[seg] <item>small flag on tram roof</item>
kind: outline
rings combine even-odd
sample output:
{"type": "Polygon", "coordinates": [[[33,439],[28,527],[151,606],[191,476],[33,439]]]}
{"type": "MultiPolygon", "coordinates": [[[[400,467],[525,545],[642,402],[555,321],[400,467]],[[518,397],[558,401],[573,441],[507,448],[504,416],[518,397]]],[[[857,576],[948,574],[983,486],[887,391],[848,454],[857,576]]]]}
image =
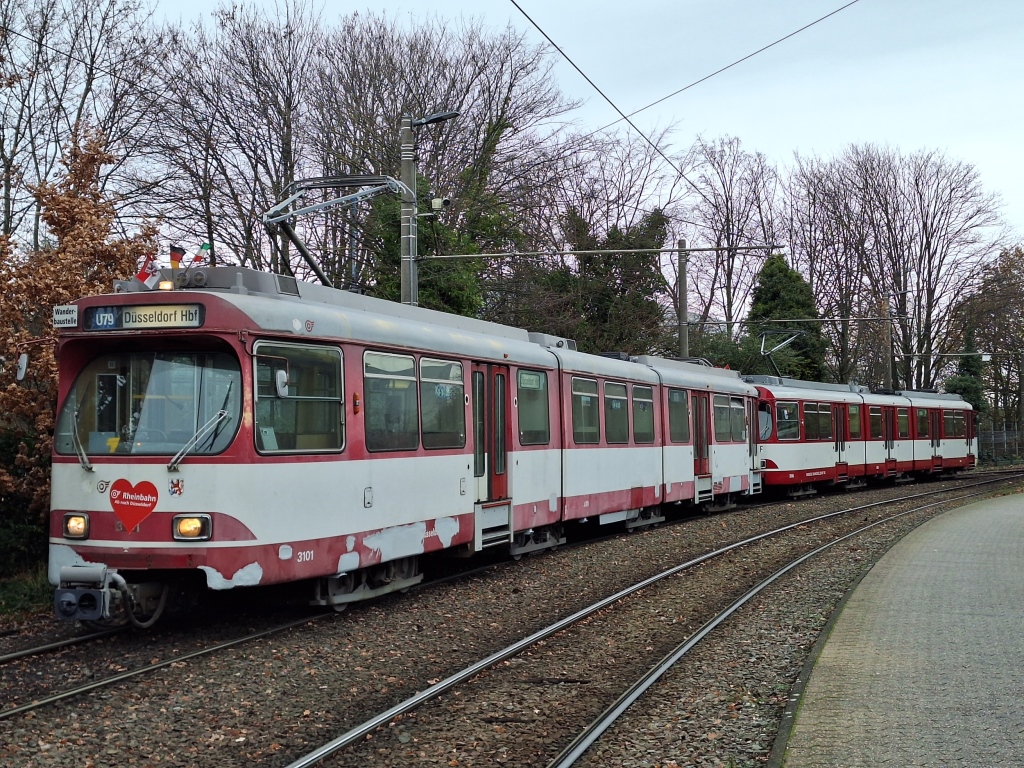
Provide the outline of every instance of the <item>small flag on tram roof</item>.
{"type": "Polygon", "coordinates": [[[208,243],[203,243],[194,255],[190,266],[197,266],[208,260],[212,246],[208,243]]]}
{"type": "Polygon", "coordinates": [[[136,278],[150,288],[158,281],[158,267],[155,254],[147,254],[144,258],[136,278]]]}
{"type": "Polygon", "coordinates": [[[175,245],[170,247],[170,257],[171,267],[175,269],[180,269],[182,258],[185,254],[185,250],[180,246],[175,245]]]}

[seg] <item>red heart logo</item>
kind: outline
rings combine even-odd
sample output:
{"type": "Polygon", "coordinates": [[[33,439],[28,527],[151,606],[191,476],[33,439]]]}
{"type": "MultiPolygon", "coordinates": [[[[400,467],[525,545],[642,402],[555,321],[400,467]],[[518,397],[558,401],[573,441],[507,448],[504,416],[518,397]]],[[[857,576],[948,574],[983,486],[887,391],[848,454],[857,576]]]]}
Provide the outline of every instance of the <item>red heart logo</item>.
{"type": "Polygon", "coordinates": [[[110,502],[115,514],[124,526],[126,531],[132,531],[146,518],[153,512],[158,500],[158,493],[156,487],[148,481],[141,482],[137,485],[132,485],[127,479],[119,479],[112,484],[109,492],[110,502]]]}

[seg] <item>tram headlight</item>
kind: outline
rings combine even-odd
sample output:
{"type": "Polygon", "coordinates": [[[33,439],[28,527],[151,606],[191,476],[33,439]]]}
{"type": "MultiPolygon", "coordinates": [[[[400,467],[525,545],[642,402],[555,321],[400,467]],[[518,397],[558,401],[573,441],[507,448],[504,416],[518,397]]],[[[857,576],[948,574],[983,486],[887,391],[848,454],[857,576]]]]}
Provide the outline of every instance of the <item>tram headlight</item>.
{"type": "Polygon", "coordinates": [[[75,512],[77,513],[65,513],[63,520],[63,537],[71,539],[84,539],[88,538],[90,528],[88,515],[83,513],[75,512]]]}
{"type": "Polygon", "coordinates": [[[172,535],[175,540],[209,540],[212,532],[212,521],[210,515],[178,515],[173,518],[172,525],[172,535]]]}

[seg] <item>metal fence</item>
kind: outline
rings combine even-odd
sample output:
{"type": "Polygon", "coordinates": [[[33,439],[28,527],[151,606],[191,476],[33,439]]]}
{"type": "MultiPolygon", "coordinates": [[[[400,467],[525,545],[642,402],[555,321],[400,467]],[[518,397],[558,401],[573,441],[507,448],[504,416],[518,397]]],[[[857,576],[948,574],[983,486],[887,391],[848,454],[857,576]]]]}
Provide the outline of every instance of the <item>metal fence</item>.
{"type": "Polygon", "coordinates": [[[977,433],[978,445],[978,457],[979,463],[1003,463],[1019,461],[1022,455],[1022,440],[1024,433],[1015,429],[995,429],[987,430],[979,429],[977,433]]]}

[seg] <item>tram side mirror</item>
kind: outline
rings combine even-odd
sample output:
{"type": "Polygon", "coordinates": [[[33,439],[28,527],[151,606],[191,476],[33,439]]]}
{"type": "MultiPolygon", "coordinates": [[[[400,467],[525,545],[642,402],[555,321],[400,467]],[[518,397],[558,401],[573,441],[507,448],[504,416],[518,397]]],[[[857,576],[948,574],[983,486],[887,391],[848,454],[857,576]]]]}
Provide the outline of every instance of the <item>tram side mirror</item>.
{"type": "Polygon", "coordinates": [[[19,355],[16,373],[16,381],[23,381],[27,373],[28,361],[28,353],[23,353],[19,355]]]}
{"type": "Polygon", "coordinates": [[[288,373],[286,369],[277,369],[275,373],[275,379],[276,393],[279,398],[288,398],[288,373]]]}

